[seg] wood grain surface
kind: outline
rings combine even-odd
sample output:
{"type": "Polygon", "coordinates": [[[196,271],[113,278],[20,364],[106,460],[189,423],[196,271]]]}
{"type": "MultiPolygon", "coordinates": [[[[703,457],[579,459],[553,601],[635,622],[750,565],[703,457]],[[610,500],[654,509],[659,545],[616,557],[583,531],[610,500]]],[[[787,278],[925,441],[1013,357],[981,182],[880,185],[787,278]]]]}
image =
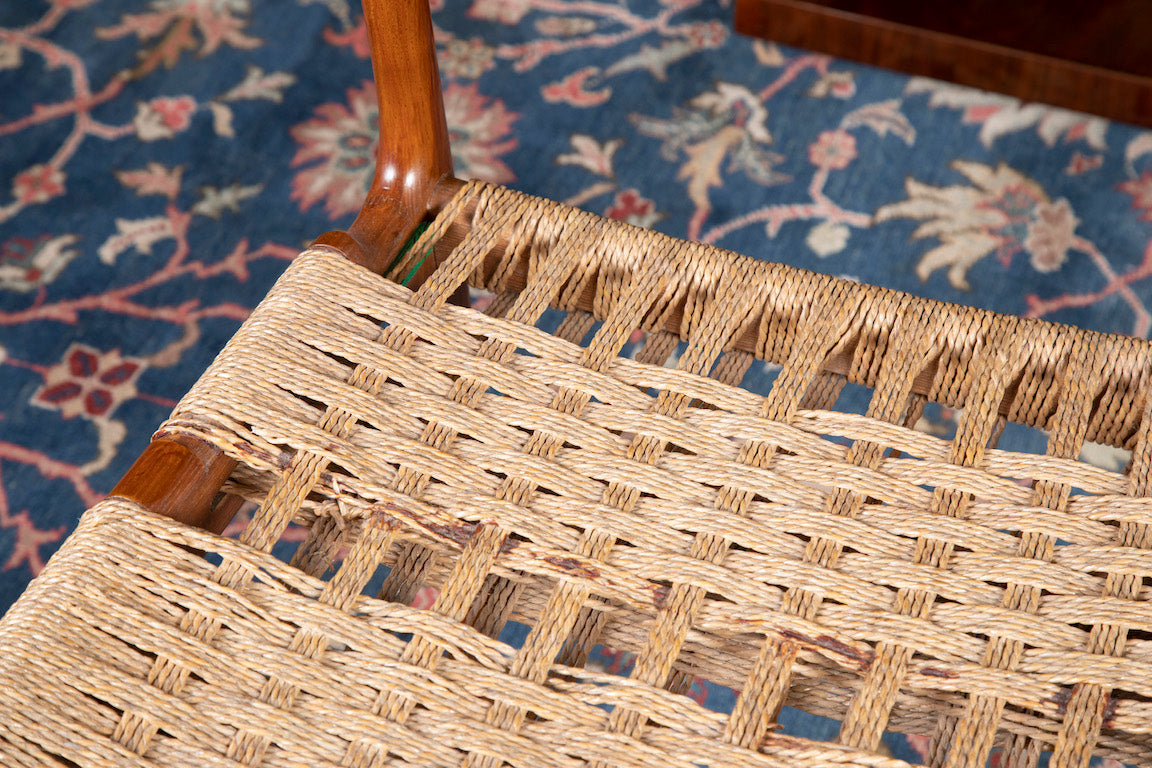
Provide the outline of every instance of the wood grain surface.
{"type": "Polygon", "coordinates": [[[1035,0],[968,0],[958,3],[922,3],[900,0],[736,0],[735,25],[738,32],[913,74],[931,77],[1123,121],[1152,125],[1152,60],[1146,55],[1147,41],[1152,39],[1152,19],[1147,3],[1134,0],[1105,0],[1093,3],[1039,2],[1035,0]]]}

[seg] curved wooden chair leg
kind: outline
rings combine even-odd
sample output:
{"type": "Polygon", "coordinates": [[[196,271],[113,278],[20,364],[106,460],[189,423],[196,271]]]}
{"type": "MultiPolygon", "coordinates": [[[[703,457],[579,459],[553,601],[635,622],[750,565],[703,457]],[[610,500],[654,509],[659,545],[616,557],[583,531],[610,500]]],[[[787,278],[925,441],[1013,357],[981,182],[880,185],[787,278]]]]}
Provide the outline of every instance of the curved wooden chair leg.
{"type": "Polygon", "coordinates": [[[425,218],[436,196],[436,184],[452,176],[452,160],[442,99],[430,13],[426,0],[380,0],[365,3],[365,19],[369,33],[373,68],[380,114],[376,172],[363,208],[347,232],[326,232],[314,244],[334,247],[354,261],[376,272],[382,272],[421,220],[425,218]]]}
{"type": "MultiPolygon", "coordinates": [[[[363,208],[348,230],[328,232],[313,244],[331,247],[374,272],[383,272],[423,218],[454,194],[461,183],[451,178],[452,163],[435,50],[428,0],[367,0],[364,11],[371,43],[372,63],[380,113],[376,171],[363,208]]],[[[236,463],[213,446],[186,436],[154,439],[111,493],[139,502],[152,511],[219,534],[228,524],[240,505],[231,499],[212,504],[236,463]]]]}

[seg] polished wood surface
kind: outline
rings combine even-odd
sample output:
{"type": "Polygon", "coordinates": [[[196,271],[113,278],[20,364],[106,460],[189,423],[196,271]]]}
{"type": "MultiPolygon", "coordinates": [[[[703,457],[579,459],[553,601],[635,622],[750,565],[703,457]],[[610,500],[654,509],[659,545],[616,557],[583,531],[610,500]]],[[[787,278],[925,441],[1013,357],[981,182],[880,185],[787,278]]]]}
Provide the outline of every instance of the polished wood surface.
{"type": "Polygon", "coordinates": [[[935,31],[1027,52],[1133,74],[1152,76],[1152,60],[1147,54],[1151,6],[1147,0],[990,0],[960,0],[956,2],[924,2],[920,0],[809,0],[815,5],[885,20],[899,24],[935,31]]]}
{"type": "Polygon", "coordinates": [[[1152,7],[1144,0],[1099,0],[1095,2],[1044,2],[1040,0],[968,0],[952,3],[927,3],[908,0],[736,0],[735,27],[739,32],[912,74],[922,75],[1128,122],[1152,125],[1152,57],[1147,56],[1148,43],[1152,40],[1152,7]]]}
{"type": "Polygon", "coordinates": [[[236,466],[236,462],[208,443],[182,435],[154,439],[114,488],[111,495],[133,500],[155,513],[167,516],[184,523],[219,533],[227,526],[238,507],[235,502],[226,500],[218,505],[213,505],[221,487],[236,466]]]}
{"type": "MultiPolygon", "coordinates": [[[[363,208],[347,232],[332,231],[315,240],[317,245],[331,247],[373,271],[383,272],[430,207],[440,207],[460,184],[451,179],[452,164],[427,0],[379,0],[365,3],[365,17],[371,43],[373,69],[380,112],[376,173],[363,208]],[[441,181],[450,182],[436,192],[441,181]]],[[[184,436],[154,439],[111,493],[136,501],[153,512],[218,533],[224,530],[240,506],[239,498],[226,496],[217,501],[221,487],[235,467],[235,462],[207,443],[184,436]]]]}
{"type": "Polygon", "coordinates": [[[429,203],[437,183],[452,172],[452,161],[441,94],[428,0],[380,0],[365,3],[365,18],[370,38],[373,69],[380,112],[377,169],[362,211],[347,232],[330,232],[317,239],[316,243],[337,248],[353,260],[377,272],[384,270],[417,224],[427,215],[429,203]]]}

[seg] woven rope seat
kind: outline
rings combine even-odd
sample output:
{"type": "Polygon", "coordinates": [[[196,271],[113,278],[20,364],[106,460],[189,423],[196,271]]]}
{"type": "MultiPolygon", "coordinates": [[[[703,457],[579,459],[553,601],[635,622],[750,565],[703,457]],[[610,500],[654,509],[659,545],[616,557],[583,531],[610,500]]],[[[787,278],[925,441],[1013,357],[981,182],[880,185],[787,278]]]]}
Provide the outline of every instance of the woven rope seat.
{"type": "Polygon", "coordinates": [[[239,463],[224,489],[259,505],[237,541],[201,531],[114,496],[95,507],[0,626],[0,756],[4,765],[248,766],[905,766],[880,752],[885,730],[928,736],[933,765],[983,766],[991,749],[1003,748],[1003,765],[1086,765],[1091,754],[1152,766],[1152,504],[1148,500],[1152,442],[1149,343],[938,303],[737,256],[503,189],[470,182],[392,267],[400,277],[434,253],[440,264],[416,292],[320,247],[301,254],[160,431],[208,441],[239,463]],[[836,744],[785,736],[774,724],[782,704],[842,721],[836,744]],[[996,440],[1010,420],[1049,430],[1046,456],[998,450],[996,440]],[[1131,448],[1127,472],[1107,472],[1076,459],[1087,440],[1131,448]],[[950,440],[911,428],[929,401],[963,409],[950,440]],[[732,713],[712,712],[684,694],[694,677],[737,690],[732,713]],[[635,653],[627,678],[585,666],[596,644],[635,653]],[[737,386],[758,359],[782,366],[763,395],[737,386]],[[465,282],[496,293],[484,314],[448,301],[465,282]],[[847,384],[871,389],[864,415],[834,409],[847,384]],[[289,563],[269,554],[289,530],[299,543],[289,563]],[[519,646],[500,640],[510,622],[531,628],[519,646]],[[563,315],[553,335],[536,327],[548,310],[563,315]],[[429,587],[437,597],[429,608],[411,605],[429,587]],[[644,337],[633,359],[619,352],[644,337]]]}

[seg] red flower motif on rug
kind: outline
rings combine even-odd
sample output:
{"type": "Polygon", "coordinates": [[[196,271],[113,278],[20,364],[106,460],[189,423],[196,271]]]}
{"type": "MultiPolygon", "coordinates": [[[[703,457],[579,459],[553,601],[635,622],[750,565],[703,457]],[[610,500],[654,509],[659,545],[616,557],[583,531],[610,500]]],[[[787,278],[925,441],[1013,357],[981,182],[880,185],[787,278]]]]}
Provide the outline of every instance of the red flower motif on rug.
{"type": "Polygon", "coordinates": [[[661,218],[652,199],[645,198],[636,189],[627,189],[617,193],[612,205],[606,210],[604,215],[609,218],[621,220],[642,227],[649,227],[661,218]]]}
{"type": "Polygon", "coordinates": [[[43,203],[64,193],[65,173],[58,168],[49,165],[37,164],[16,175],[13,181],[13,195],[20,202],[24,204],[43,203]]]}
{"type": "Polygon", "coordinates": [[[196,102],[191,96],[178,96],[174,97],[159,97],[148,102],[139,103],[133,122],[138,137],[144,141],[152,141],[169,138],[189,127],[192,115],[196,110],[196,102]]]}
{"type": "Polygon", "coordinates": [[[43,384],[31,401],[42,407],[59,411],[64,418],[83,416],[90,418],[100,418],[108,415],[123,402],[136,396],[136,380],[145,366],[143,360],[123,357],[119,350],[103,352],[82,344],[73,344],[66,352],[63,360],[45,371],[43,384]]]}

